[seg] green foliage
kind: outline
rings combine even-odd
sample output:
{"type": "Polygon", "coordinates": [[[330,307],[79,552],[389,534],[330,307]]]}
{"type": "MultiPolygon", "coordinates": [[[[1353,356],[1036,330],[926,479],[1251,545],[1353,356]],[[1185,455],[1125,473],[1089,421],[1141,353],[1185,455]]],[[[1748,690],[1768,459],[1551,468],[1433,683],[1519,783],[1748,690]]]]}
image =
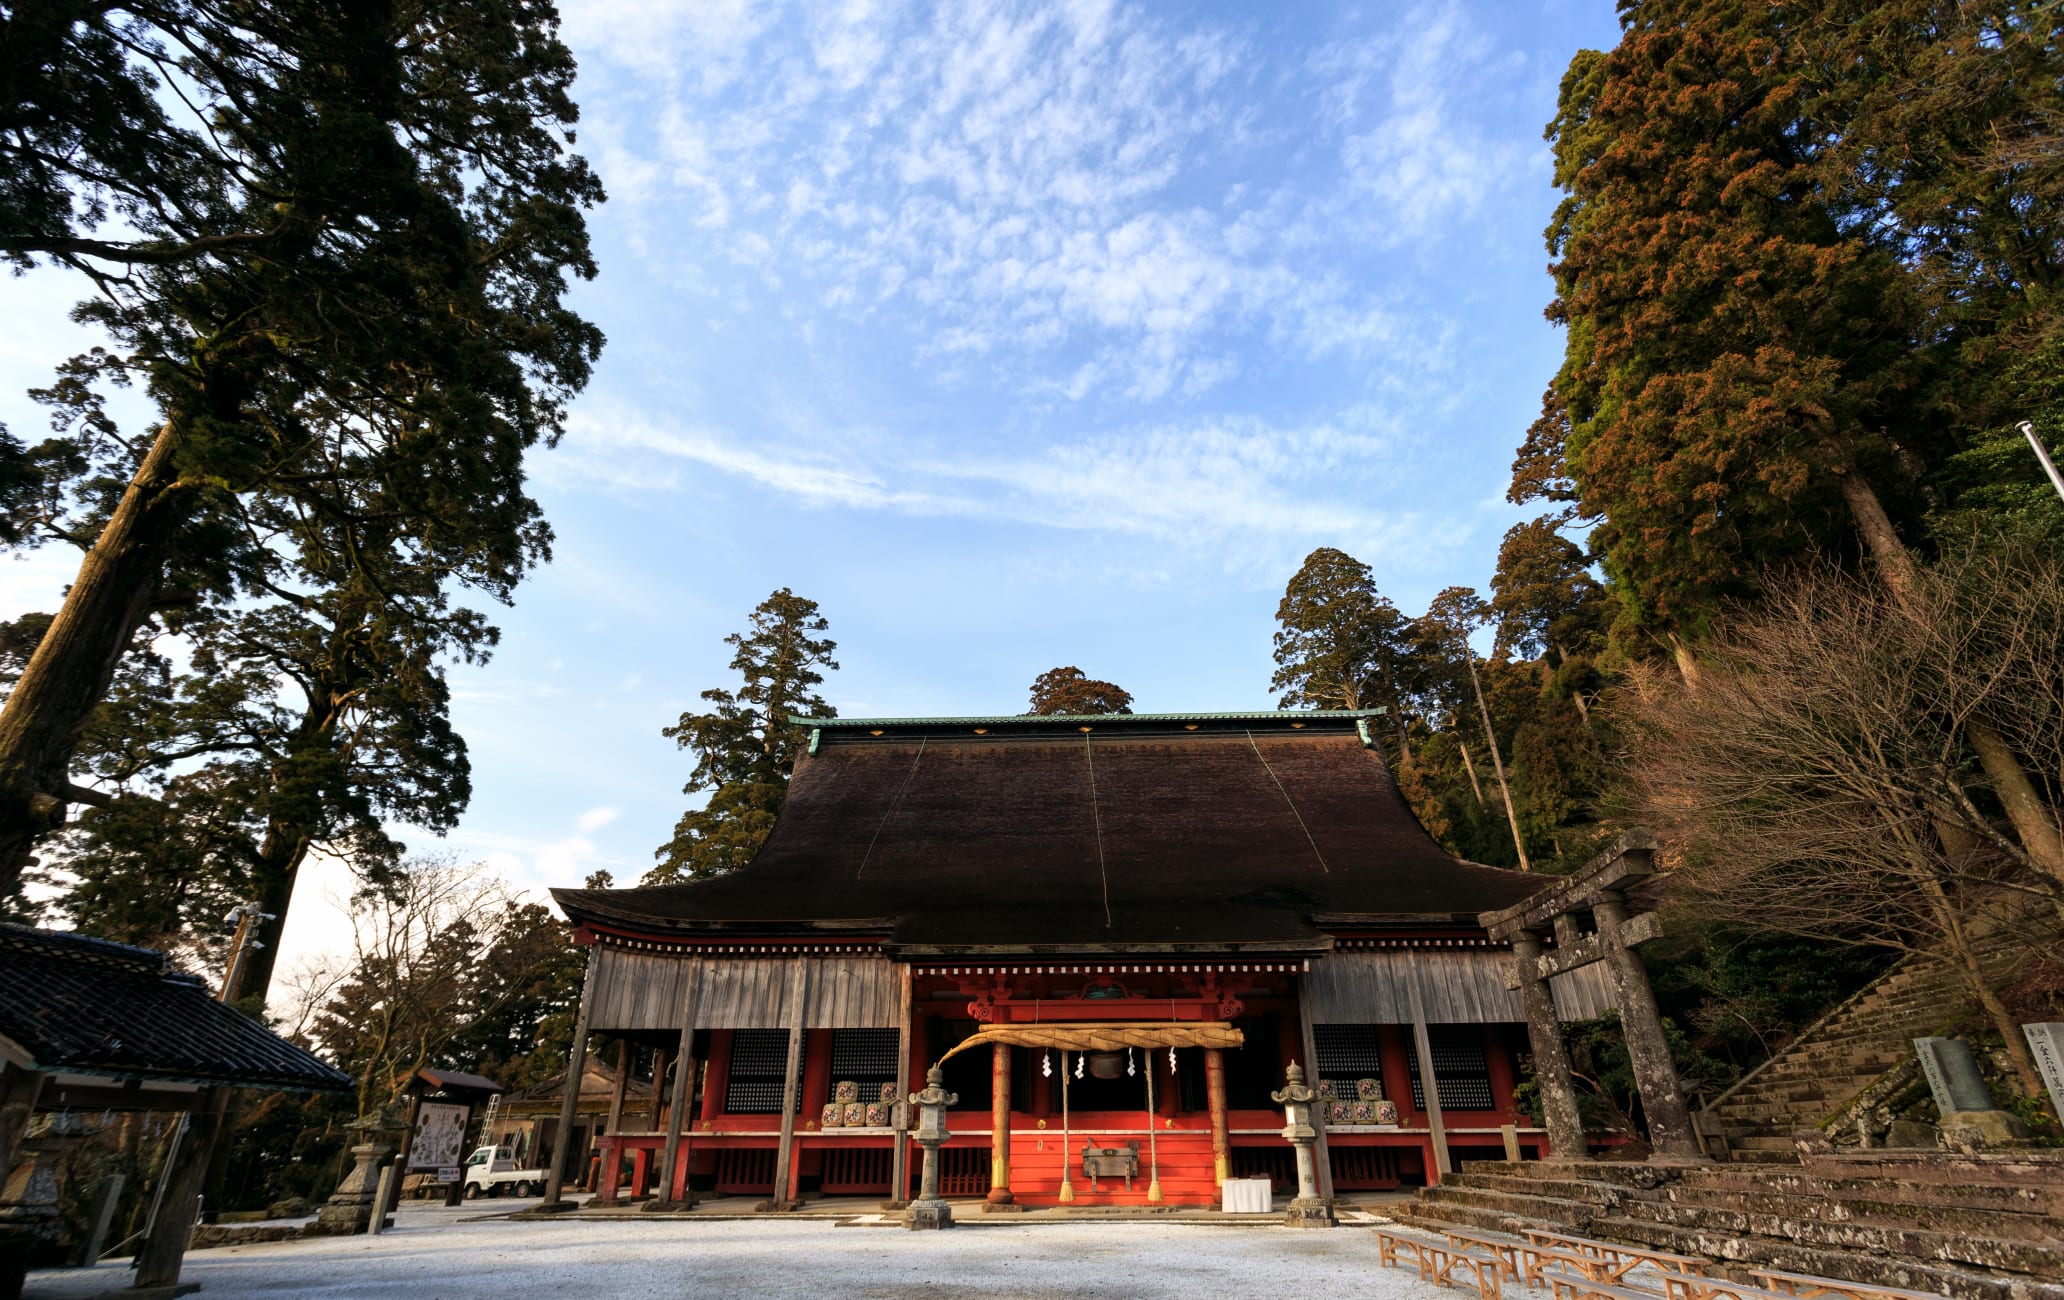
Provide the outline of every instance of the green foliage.
{"type": "MultiPolygon", "coordinates": [[[[73,314],[113,342],[69,362],[45,391],[58,437],[41,450],[0,456],[0,495],[13,509],[6,531],[28,544],[50,537],[124,556],[117,591],[81,582],[66,602],[75,633],[10,695],[0,761],[0,836],[24,834],[25,790],[62,786],[71,755],[62,739],[85,725],[104,675],[149,616],[176,632],[209,610],[236,651],[294,680],[309,698],[283,779],[305,791],[353,789],[334,773],[343,732],[384,745],[424,787],[357,793],[373,811],[447,819],[464,798],[463,759],[443,722],[438,656],[473,657],[492,637],[478,616],[446,604],[451,583],[503,600],[549,549],[550,531],[524,486],[524,452],[559,437],[568,400],[586,383],[603,338],[563,302],[570,278],[594,275],[583,214],[603,193],[571,146],[573,65],[550,5],[529,0],[433,0],[407,5],[175,3],[14,8],[8,13],[11,130],[0,131],[9,180],[0,186],[0,255],[70,267],[95,291],[73,314]],[[160,415],[150,430],[121,430],[104,408],[107,386],[141,384],[160,415]],[[361,703],[391,680],[408,701],[361,703]]],[[[282,820],[289,836],[363,818],[350,806],[282,820]]]]}
{"type": "Polygon", "coordinates": [[[1031,685],[1029,714],[1055,716],[1081,715],[1130,714],[1133,696],[1121,687],[1107,681],[1090,678],[1077,666],[1056,667],[1040,675],[1031,685]]]}
{"type": "Polygon", "coordinates": [[[1607,604],[1576,550],[1545,519],[1510,532],[1493,585],[1499,600],[1488,607],[1470,587],[1452,587],[1437,594],[1424,615],[1410,620],[1378,594],[1369,567],[1333,548],[1315,550],[1289,582],[1278,610],[1274,688],[1285,707],[1387,707],[1392,769],[1402,796],[1428,833],[1459,858],[1493,865],[1519,865],[1487,747],[1465,651],[1469,634],[1493,616],[1499,621],[1502,643],[1492,658],[1476,663],[1530,856],[1552,871],[1579,865],[1618,830],[1600,823],[1597,804],[1610,770],[1601,726],[1586,707],[1599,684],[1587,652],[1598,644],[1607,604]],[[1514,645],[1545,656],[1530,662],[1510,659],[1514,645]],[[1561,655],[1560,667],[1550,667],[1548,653],[1561,655]]]}
{"type": "Polygon", "coordinates": [[[1335,548],[1314,550],[1288,582],[1276,615],[1280,628],[1274,637],[1274,659],[1278,666],[1270,684],[1283,708],[1354,709],[1388,707],[1397,715],[1400,702],[1397,661],[1402,656],[1406,621],[1392,602],[1377,593],[1370,567],[1335,548]]]}
{"type": "Polygon", "coordinates": [[[1549,133],[1564,199],[1547,233],[1559,294],[1548,315],[1568,328],[1565,360],[1515,461],[1512,499],[1562,501],[1599,522],[1593,537],[1619,606],[1614,635],[1621,651],[1642,656],[1673,635],[1700,636],[1727,601],[1753,596],[1766,572],[1815,554],[1854,558],[1859,496],[1874,496],[1913,543],[1925,512],[1942,535],[2051,534],[2064,525],[2040,498],[2035,461],[2009,437],[2021,417],[2056,428],[2064,248],[2064,169],[2057,162],[2064,87],[2052,71],[2063,22],[2054,4],[1831,0],[1748,6],[1733,0],[1627,0],[1620,46],[1572,59],[1549,133]]]}
{"type": "Polygon", "coordinates": [[[1615,50],[1573,60],[1550,133],[1564,199],[1548,232],[1558,292],[1549,317],[1569,326],[1567,354],[1516,472],[1515,492],[1529,499],[1562,482],[1582,513],[1601,520],[1592,537],[1621,601],[1622,634],[1703,627],[1723,600],[1751,592],[1759,569],[1819,550],[1853,550],[1839,475],[1864,474],[1884,492],[1910,484],[1902,460],[1940,458],[1925,383],[1935,362],[1912,342],[1920,317],[1892,253],[1850,235],[1863,214],[1821,174],[1810,89],[1786,57],[1794,9],[1697,0],[1623,5],[1624,38],[1615,50]]]}
{"type": "Polygon", "coordinates": [[[1589,559],[1580,548],[1561,535],[1558,520],[1552,515],[1514,525],[1504,536],[1492,582],[1491,611],[1496,623],[1498,649],[1524,658],[1543,657],[1552,651],[1557,662],[1567,662],[1571,655],[1594,655],[1601,644],[1605,591],[1591,574],[1589,559]]]}
{"type": "Polygon", "coordinates": [[[725,638],[736,651],[729,666],[743,679],[737,690],[710,689],[701,697],[715,707],[707,713],[686,712],[662,733],[696,754],[696,765],[684,793],[711,792],[707,803],[682,815],[673,838],[654,853],[660,863],[642,881],[649,886],[726,872],[747,864],[770,831],[785,795],[791,772],[806,744],[806,731],[789,720],[794,716],[835,717],[835,710],[814,691],[824,680],[820,669],[836,669],[834,641],[822,636],[829,626],[816,604],[784,587],[771,594],[752,614],[750,631],[725,638]]]}

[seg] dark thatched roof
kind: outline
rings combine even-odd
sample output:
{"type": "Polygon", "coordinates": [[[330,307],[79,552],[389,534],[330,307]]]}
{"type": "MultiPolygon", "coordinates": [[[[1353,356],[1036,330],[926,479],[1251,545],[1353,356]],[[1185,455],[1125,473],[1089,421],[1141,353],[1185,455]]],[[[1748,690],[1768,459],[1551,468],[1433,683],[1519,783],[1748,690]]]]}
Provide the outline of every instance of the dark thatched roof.
{"type": "Polygon", "coordinates": [[[215,1000],[198,978],[175,971],[160,952],[72,934],[0,923],[0,1035],[28,1056],[31,1069],[129,1079],[315,1091],[345,1091],[353,1086],[349,1077],[234,1009],[215,1000]]]}
{"type": "Polygon", "coordinates": [[[655,934],[708,932],[881,934],[902,953],[1155,951],[1308,951],[1327,947],[1327,930],[1407,923],[1473,924],[1477,913],[1514,903],[1541,886],[1539,878],[1455,860],[1428,837],[1405,804],[1378,749],[1364,742],[1368,715],[1335,713],[817,721],[812,755],[800,761],[777,825],[755,860],[740,872],[683,885],[619,890],[555,889],[559,905],[578,922],[655,934]]]}

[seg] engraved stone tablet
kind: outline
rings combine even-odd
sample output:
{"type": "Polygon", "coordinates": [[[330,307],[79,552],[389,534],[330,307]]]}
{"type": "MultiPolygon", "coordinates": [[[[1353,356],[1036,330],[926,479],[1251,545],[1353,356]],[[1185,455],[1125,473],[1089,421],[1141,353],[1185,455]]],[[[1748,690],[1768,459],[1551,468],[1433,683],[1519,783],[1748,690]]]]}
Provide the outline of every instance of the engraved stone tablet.
{"type": "Polygon", "coordinates": [[[1945,1116],[1954,1113],[1993,1110],[1996,1104],[1984,1082],[1969,1045],[1958,1038],[1928,1037],[1913,1040],[1939,1112],[1945,1116]]]}
{"type": "Polygon", "coordinates": [[[2060,1113],[2064,1113],[2064,1022],[2049,1022],[2022,1026],[2053,1103],[2060,1113]]]}

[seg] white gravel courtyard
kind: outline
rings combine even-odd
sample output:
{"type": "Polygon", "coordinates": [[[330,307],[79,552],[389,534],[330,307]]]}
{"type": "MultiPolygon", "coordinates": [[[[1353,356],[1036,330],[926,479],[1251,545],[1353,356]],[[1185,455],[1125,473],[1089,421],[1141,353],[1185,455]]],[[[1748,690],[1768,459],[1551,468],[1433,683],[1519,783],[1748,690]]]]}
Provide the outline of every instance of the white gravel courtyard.
{"type": "MultiPolygon", "coordinates": [[[[1420,1283],[1415,1271],[1384,1269],[1377,1263],[1373,1233],[1363,1227],[1316,1231],[1204,1225],[1082,1222],[1005,1225],[982,1221],[943,1232],[913,1233],[898,1227],[836,1226],[830,1221],[456,1221],[455,1217],[403,1214],[397,1228],[384,1235],[195,1251],[188,1256],[183,1280],[202,1283],[202,1300],[284,1297],[408,1297],[412,1300],[540,1300],[547,1297],[740,1297],[827,1300],[837,1297],[1109,1297],[1113,1300],[1350,1294],[1360,1300],[1399,1300],[1464,1294],[1420,1283]]],[[[35,1300],[79,1300],[129,1284],[124,1261],[92,1269],[32,1272],[24,1295],[35,1300]]]]}

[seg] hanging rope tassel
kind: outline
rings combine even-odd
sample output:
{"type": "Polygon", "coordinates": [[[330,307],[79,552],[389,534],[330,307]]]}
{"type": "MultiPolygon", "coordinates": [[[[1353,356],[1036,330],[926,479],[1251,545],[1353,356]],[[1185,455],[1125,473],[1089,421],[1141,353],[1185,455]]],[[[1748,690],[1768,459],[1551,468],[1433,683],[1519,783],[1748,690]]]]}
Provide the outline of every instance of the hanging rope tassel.
{"type": "MultiPolygon", "coordinates": [[[[1069,1111],[1069,1085],[1067,1063],[1067,1051],[1062,1052],[1062,1073],[1063,1137],[1061,1171],[1061,1180],[1058,1199],[1061,1203],[1071,1203],[1076,1199],[1070,1175],[1073,1158],[1069,1111]]],[[[1077,1056],[1077,1076],[1080,1077],[1081,1057],[1077,1056]]]]}
{"type": "Polygon", "coordinates": [[[1157,1204],[1163,1202],[1163,1192],[1158,1178],[1157,1119],[1155,1108],[1151,1061],[1150,1055],[1146,1074],[1147,1110],[1147,1121],[1149,1134],[1150,1174],[1150,1184],[1147,1194],[1147,1202],[1157,1204]]]}

